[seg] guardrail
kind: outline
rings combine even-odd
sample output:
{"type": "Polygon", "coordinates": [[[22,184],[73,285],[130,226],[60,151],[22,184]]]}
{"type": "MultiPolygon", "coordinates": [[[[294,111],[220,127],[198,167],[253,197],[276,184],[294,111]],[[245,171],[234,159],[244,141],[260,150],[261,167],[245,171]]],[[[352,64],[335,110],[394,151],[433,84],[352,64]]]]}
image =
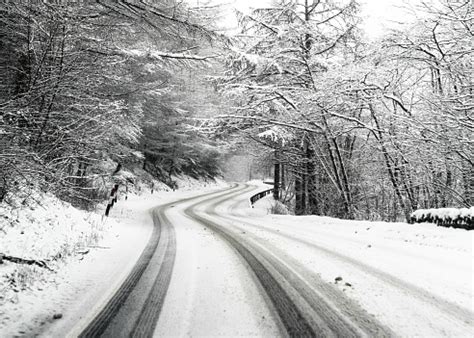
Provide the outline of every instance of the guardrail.
{"type": "Polygon", "coordinates": [[[273,187],[272,189],[268,189],[251,196],[250,199],[250,205],[253,209],[253,204],[259,200],[260,199],[272,193],[273,191],[273,187]]]}

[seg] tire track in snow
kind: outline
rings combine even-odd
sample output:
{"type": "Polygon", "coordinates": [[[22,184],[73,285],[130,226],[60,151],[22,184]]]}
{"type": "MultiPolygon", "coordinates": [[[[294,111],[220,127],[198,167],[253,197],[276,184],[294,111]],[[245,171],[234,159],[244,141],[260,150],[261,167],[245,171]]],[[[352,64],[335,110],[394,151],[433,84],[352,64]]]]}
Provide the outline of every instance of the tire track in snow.
{"type": "Polygon", "coordinates": [[[179,203],[184,203],[210,195],[226,196],[244,188],[235,186],[214,192],[207,193],[173,202],[168,203],[153,209],[152,213],[154,225],[151,237],[132,270],[118,289],[105,305],[81,333],[78,337],[89,337],[112,336],[134,336],[139,337],[152,335],[164,300],[171,276],[176,252],[176,242],[174,229],[164,213],[168,209],[179,203]],[[117,323],[120,312],[127,304],[135,301],[131,295],[137,288],[152,260],[160,262],[159,269],[150,292],[146,297],[144,304],[138,317],[131,321],[135,324],[130,328],[125,322],[122,327],[116,327],[117,323]]]}
{"type": "MultiPolygon", "coordinates": [[[[365,336],[392,336],[392,332],[384,327],[356,305],[346,299],[337,303],[345,309],[337,308],[330,304],[322,294],[315,291],[312,285],[293,269],[269,251],[262,247],[248,241],[248,239],[229,229],[197,214],[194,209],[210,202],[214,202],[205,210],[209,213],[213,213],[217,205],[234,197],[231,196],[225,199],[219,199],[211,198],[193,205],[185,209],[185,214],[211,229],[223,238],[243,257],[255,274],[256,278],[261,284],[287,331],[290,336],[323,336],[327,337],[338,336],[350,337],[365,336]],[[356,318],[349,319],[349,314],[356,318]]],[[[331,288],[332,292],[329,296],[341,298],[331,288]]]]}
{"type": "Polygon", "coordinates": [[[161,229],[160,244],[157,249],[156,255],[159,255],[160,269],[152,288],[139,317],[134,326],[131,337],[148,337],[152,335],[159,317],[166,293],[168,289],[175,260],[176,254],[176,237],[175,230],[168,218],[166,217],[165,212],[168,207],[161,207],[153,209],[153,220],[155,225],[160,223],[161,229]]]}
{"type": "Polygon", "coordinates": [[[252,269],[274,305],[287,331],[290,336],[314,336],[314,332],[309,324],[281,286],[257,258],[243,245],[233,236],[220,228],[220,226],[201,217],[193,213],[190,209],[186,214],[193,219],[204,225],[218,234],[223,238],[242,256],[252,269]]]}
{"type": "Polygon", "coordinates": [[[450,301],[442,299],[422,288],[412,284],[355,259],[345,255],[316,244],[315,243],[297,236],[285,231],[280,231],[264,226],[242,221],[241,215],[236,218],[217,215],[219,217],[224,218],[230,221],[236,221],[254,228],[262,230],[283,238],[289,239],[302,244],[344,263],[348,264],[363,272],[375,277],[383,282],[396,288],[411,296],[431,305],[432,306],[456,319],[460,320],[469,325],[473,325],[474,321],[474,314],[470,311],[450,301]]]}

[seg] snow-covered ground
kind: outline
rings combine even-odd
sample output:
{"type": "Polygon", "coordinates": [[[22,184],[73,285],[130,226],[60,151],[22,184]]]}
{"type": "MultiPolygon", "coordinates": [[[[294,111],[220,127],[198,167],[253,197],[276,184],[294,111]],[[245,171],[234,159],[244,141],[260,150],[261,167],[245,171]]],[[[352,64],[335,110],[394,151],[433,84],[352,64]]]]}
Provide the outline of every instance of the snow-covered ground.
{"type": "Polygon", "coordinates": [[[53,271],[38,267],[11,263],[5,260],[0,266],[0,336],[30,335],[47,329],[48,335],[62,336],[89,320],[95,313],[94,308],[103,304],[120,284],[132,268],[150,237],[153,224],[148,210],[154,206],[227,186],[227,184],[221,181],[209,183],[186,178],[176,178],[180,190],[173,191],[156,183],[154,195],[142,187],[142,195],[130,194],[126,202],[123,195],[107,219],[102,217],[103,211],[87,212],[76,209],[66,203],[61,202],[52,196],[41,196],[41,206],[12,208],[3,205],[0,211],[0,253],[21,258],[44,260],[53,271]]]}
{"type": "MultiPolygon", "coordinates": [[[[305,273],[312,274],[336,290],[341,297],[348,297],[398,336],[465,337],[472,335],[474,306],[473,263],[474,231],[437,227],[431,224],[409,224],[340,220],[328,217],[306,216],[270,215],[269,210],[274,202],[270,196],[258,201],[252,209],[248,199],[254,193],[267,189],[267,185],[254,182],[254,189],[221,203],[210,217],[223,226],[236,230],[245,238],[270,251],[304,279],[305,273]]],[[[79,253],[53,266],[57,273],[43,272],[44,278],[31,283],[26,290],[16,292],[2,279],[1,287],[14,294],[13,298],[4,298],[0,306],[0,336],[28,335],[41,333],[46,336],[76,336],[112,295],[131,270],[150,237],[153,223],[148,210],[154,206],[216,190],[227,185],[222,182],[197,188],[197,183],[191,181],[175,192],[159,192],[128,196],[128,201],[120,200],[106,222],[98,222],[96,226],[74,225],[78,233],[96,231],[93,242],[84,241],[82,246],[73,246],[79,253]]],[[[210,229],[185,215],[185,209],[208,198],[203,197],[170,207],[166,213],[176,229],[176,257],[170,283],[154,336],[224,335],[241,336],[276,336],[281,334],[282,326],[253,273],[237,252],[210,229]]],[[[22,244],[24,249],[4,246],[2,241],[0,253],[6,248],[19,255],[27,254],[28,244],[22,244]]],[[[0,264],[0,274],[12,268],[13,263],[0,264]]],[[[210,202],[200,204],[198,211],[204,215],[210,202]]],[[[50,230],[35,230],[42,239],[50,230]]],[[[58,232],[50,242],[63,241],[58,232]]],[[[35,252],[42,252],[39,240],[35,252]]],[[[23,231],[36,223],[31,220],[23,231]]],[[[72,217],[82,221],[83,214],[72,217]]],[[[25,212],[21,217],[29,218],[25,212]]]]}
{"type": "Polygon", "coordinates": [[[218,208],[221,214],[231,214],[232,223],[259,239],[261,243],[277,248],[300,266],[315,273],[328,283],[332,283],[349,297],[356,300],[362,307],[401,336],[471,336],[474,331],[474,272],[473,261],[474,231],[439,227],[428,223],[412,225],[401,223],[394,223],[340,220],[328,217],[304,216],[270,215],[269,210],[274,201],[270,196],[258,201],[252,210],[247,207],[247,200],[252,192],[236,200],[229,201],[218,208]]]}

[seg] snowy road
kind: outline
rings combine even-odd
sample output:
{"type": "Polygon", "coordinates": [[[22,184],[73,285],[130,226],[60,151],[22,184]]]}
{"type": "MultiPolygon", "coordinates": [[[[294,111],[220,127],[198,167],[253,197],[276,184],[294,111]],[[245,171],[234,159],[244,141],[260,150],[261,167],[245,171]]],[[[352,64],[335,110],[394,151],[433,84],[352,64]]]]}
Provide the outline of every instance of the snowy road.
{"type": "Polygon", "coordinates": [[[342,336],[346,337],[361,336],[387,336],[393,333],[372,318],[358,306],[336,292],[332,287],[328,287],[314,276],[307,274],[303,275],[278,249],[261,243],[256,237],[248,235],[244,227],[229,227],[229,218],[216,212],[216,206],[231,199],[235,196],[231,196],[224,199],[220,198],[197,203],[186,209],[185,213],[203,225],[208,227],[217,233],[242,256],[265,291],[269,302],[268,306],[273,308],[283,326],[284,332],[292,336],[342,336]],[[206,206],[204,212],[198,212],[199,208],[206,206]]]}
{"type": "MultiPolygon", "coordinates": [[[[470,337],[474,329],[473,302],[473,235],[469,232],[431,226],[411,226],[406,224],[346,221],[321,217],[263,216],[246,211],[248,195],[222,202],[218,208],[207,208],[207,213],[234,230],[243,232],[247,240],[253,241],[287,263],[303,280],[312,281],[313,292],[322,292],[328,302],[340,310],[345,308],[348,295],[398,336],[445,336],[470,337]],[[348,283],[333,281],[342,274],[348,283]],[[338,302],[339,295],[347,299],[338,302]]],[[[349,307],[348,315],[356,318],[362,316],[349,307]]]]}
{"type": "MultiPolygon", "coordinates": [[[[154,231],[144,251],[131,273],[113,297],[83,332],[81,336],[207,336],[211,335],[244,336],[407,336],[469,336],[473,329],[472,296],[472,271],[466,264],[472,264],[472,259],[466,262],[466,254],[455,252],[461,258],[456,261],[450,275],[428,285],[411,281],[410,267],[394,268],[394,256],[402,262],[412,261],[421,274],[425,273],[429,278],[434,269],[420,268],[420,261],[426,266],[432,263],[424,256],[436,256],[444,253],[423,248],[414,253],[380,237],[380,245],[369,253],[351,250],[366,245],[365,239],[347,235],[347,231],[340,233],[294,220],[306,220],[287,216],[270,219],[249,208],[248,198],[257,188],[241,184],[222,192],[212,193],[159,206],[153,210],[154,231]],[[457,290],[440,292],[454,282],[457,290]],[[344,280],[333,283],[339,272],[344,274],[344,280]],[[372,259],[372,252],[379,255],[377,260],[372,259]],[[461,282],[456,279],[465,277],[468,281],[461,282]]],[[[354,232],[348,225],[346,230],[354,232]]]]}
{"type": "MultiPolygon", "coordinates": [[[[177,204],[181,204],[198,199],[203,196],[216,195],[216,192],[165,204],[153,209],[152,214],[154,225],[153,231],[147,244],[132,270],[120,287],[80,335],[82,337],[89,337],[106,336],[110,337],[131,336],[150,336],[155,328],[168,287],[175,260],[176,250],[176,242],[175,225],[168,218],[166,211],[172,208],[177,204]]],[[[222,193],[217,193],[218,196],[225,196],[234,191],[222,193]]]]}

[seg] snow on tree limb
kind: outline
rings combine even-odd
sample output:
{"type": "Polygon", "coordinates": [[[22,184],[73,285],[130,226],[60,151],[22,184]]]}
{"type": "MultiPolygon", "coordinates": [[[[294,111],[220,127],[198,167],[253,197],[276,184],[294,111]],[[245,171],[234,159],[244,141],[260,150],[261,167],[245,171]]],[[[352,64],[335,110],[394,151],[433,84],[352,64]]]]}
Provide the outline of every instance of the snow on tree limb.
{"type": "Polygon", "coordinates": [[[159,51],[147,51],[136,49],[118,49],[118,48],[111,51],[103,51],[88,49],[88,51],[105,55],[114,56],[121,56],[142,58],[146,58],[154,60],[172,59],[179,60],[201,61],[205,61],[219,57],[216,55],[210,55],[204,56],[192,54],[182,53],[165,52],[159,51]]]}
{"type": "Polygon", "coordinates": [[[268,118],[252,116],[236,115],[222,115],[214,117],[217,119],[228,119],[247,120],[272,124],[274,125],[286,127],[303,131],[315,133],[321,133],[324,131],[321,129],[317,129],[305,127],[300,125],[296,123],[280,121],[268,118]]]}
{"type": "Polygon", "coordinates": [[[258,137],[263,139],[267,139],[273,142],[280,143],[283,147],[288,142],[291,137],[289,137],[288,131],[283,128],[279,126],[273,126],[268,129],[263,132],[262,132],[257,135],[258,137]]]}

